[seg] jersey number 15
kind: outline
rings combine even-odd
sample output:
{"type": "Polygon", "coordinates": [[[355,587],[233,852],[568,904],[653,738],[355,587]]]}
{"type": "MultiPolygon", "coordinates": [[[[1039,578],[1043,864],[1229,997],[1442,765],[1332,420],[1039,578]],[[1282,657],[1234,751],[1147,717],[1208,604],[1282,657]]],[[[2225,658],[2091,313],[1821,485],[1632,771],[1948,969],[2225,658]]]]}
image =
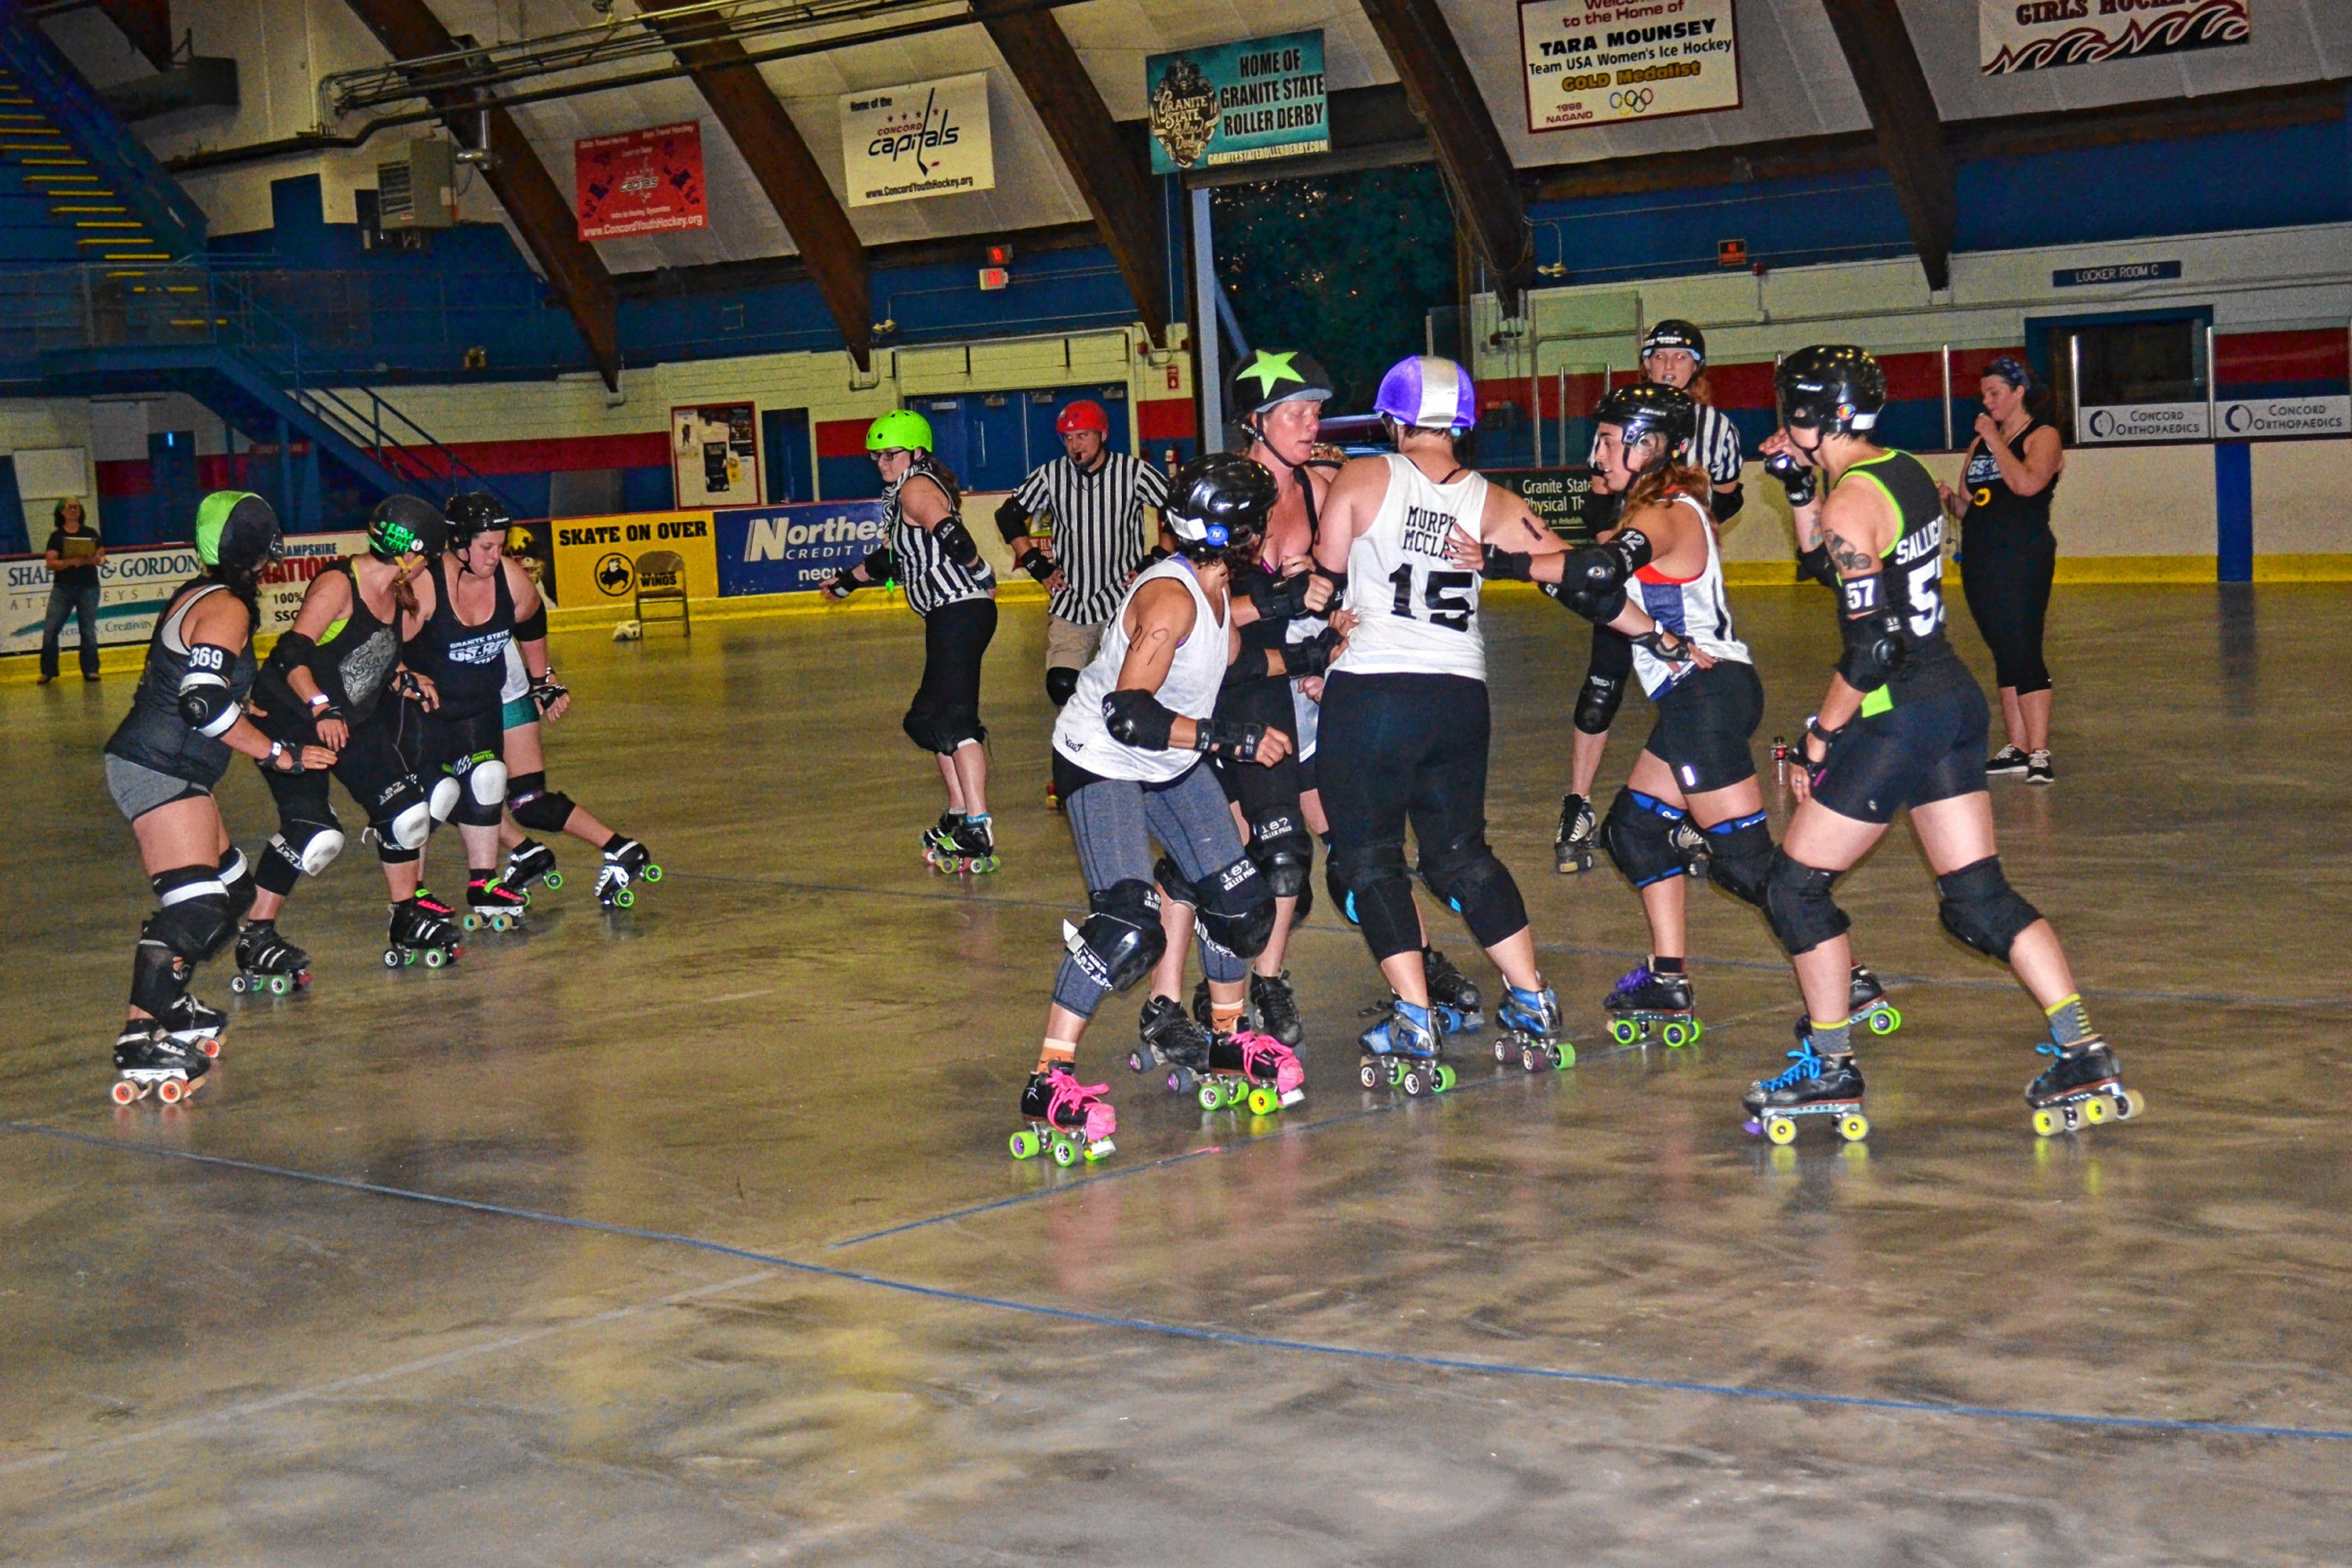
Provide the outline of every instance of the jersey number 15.
{"type": "MultiPolygon", "coordinates": [[[[1466,631],[1474,607],[1469,595],[1477,578],[1467,571],[1433,571],[1427,574],[1421,596],[1431,625],[1456,631],[1466,631]]],[[[1401,565],[1387,580],[1395,587],[1392,614],[1399,618],[1414,619],[1413,584],[1416,569],[1412,563],[1401,565]]]]}

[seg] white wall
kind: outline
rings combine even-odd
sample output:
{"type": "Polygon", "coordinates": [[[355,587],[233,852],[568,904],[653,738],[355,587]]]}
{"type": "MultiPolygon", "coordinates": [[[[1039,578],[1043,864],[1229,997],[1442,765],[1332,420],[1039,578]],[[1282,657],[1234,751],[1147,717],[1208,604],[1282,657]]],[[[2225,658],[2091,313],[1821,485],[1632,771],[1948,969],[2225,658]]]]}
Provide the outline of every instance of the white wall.
{"type": "MultiPolygon", "coordinates": [[[[89,451],[92,445],[89,406],[86,402],[57,402],[0,398],[0,456],[12,456],[16,450],[77,447],[89,451]]],[[[34,498],[24,500],[26,525],[30,545],[37,550],[49,533],[56,498],[34,498]]],[[[86,516],[104,531],[97,498],[94,493],[83,496],[86,516]]]]}

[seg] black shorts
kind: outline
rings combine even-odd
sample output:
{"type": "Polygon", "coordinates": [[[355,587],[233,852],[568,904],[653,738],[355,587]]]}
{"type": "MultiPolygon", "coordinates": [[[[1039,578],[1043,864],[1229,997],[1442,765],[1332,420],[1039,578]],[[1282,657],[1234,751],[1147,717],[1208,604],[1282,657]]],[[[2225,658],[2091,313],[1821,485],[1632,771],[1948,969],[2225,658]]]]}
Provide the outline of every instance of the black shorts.
{"type": "Polygon", "coordinates": [[[958,601],[935,608],[924,617],[926,658],[920,683],[901,724],[906,733],[923,750],[951,756],[962,744],[985,742],[987,731],[978,714],[983,658],[998,626],[998,610],[993,599],[985,596],[958,601]]]}
{"type": "Polygon", "coordinates": [[[1709,668],[1695,670],[1655,700],[1656,719],[1643,750],[1668,764],[1685,795],[1725,789],[1756,776],[1750,743],[1762,718],[1763,691],[1752,664],[1727,659],[1709,668]]]}
{"type": "Polygon", "coordinates": [[[455,716],[437,710],[425,717],[422,775],[429,786],[432,780],[441,775],[462,776],[474,761],[486,758],[502,760],[504,730],[502,708],[495,705],[485,710],[455,716]]]}
{"type": "Polygon", "coordinates": [[[1219,720],[1255,723],[1283,733],[1293,743],[1292,752],[1272,766],[1216,756],[1210,759],[1228,798],[1239,806],[1246,822],[1255,825],[1271,816],[1297,813],[1303,785],[1296,749],[1296,715],[1287,678],[1236,683],[1222,689],[1213,715],[1219,720]]]}
{"type": "Polygon", "coordinates": [[[1853,721],[1833,743],[1812,790],[1814,799],[1843,816],[1879,824],[1889,823],[1899,811],[1986,790],[1985,749],[1989,715],[1982,691],[1972,681],[1853,721]]]}

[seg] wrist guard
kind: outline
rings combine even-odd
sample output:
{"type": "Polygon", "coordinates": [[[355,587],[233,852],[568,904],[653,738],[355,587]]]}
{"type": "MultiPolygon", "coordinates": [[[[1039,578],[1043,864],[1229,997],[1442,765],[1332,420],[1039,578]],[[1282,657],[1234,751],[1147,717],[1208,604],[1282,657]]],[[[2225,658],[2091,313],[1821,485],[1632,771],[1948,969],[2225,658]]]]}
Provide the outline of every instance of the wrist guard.
{"type": "Polygon", "coordinates": [[[1017,563],[1020,568],[1042,584],[1047,583],[1059,569],[1055,562],[1042,549],[1034,548],[1023,555],[1017,563]]]}
{"type": "Polygon", "coordinates": [[[559,682],[551,668],[541,675],[531,678],[529,695],[540,714],[543,716],[562,699],[568,695],[568,689],[559,682]]]}
{"type": "Polygon", "coordinates": [[[1818,470],[1801,464],[1786,453],[1775,453],[1764,460],[1766,473],[1781,483],[1791,509],[1811,505],[1817,497],[1819,477],[1818,470]]]}
{"type": "Polygon", "coordinates": [[[1530,570],[1532,558],[1529,554],[1507,551],[1487,544],[1484,549],[1483,574],[1486,579],[1495,581],[1532,581],[1530,570]]]}
{"type": "Polygon", "coordinates": [[[1326,626],[1311,637],[1286,644],[1281,649],[1286,673],[1294,679],[1321,676],[1328,670],[1341,639],[1336,629],[1326,626]]]}
{"type": "Polygon", "coordinates": [[[1261,621],[1273,622],[1294,619],[1307,613],[1305,602],[1310,574],[1299,573],[1288,576],[1252,574],[1244,590],[1261,621]]]}
{"type": "Polygon", "coordinates": [[[1265,732],[1265,725],[1211,718],[1196,721],[1196,733],[1193,749],[1205,753],[1213,753],[1242,762],[1254,762],[1258,745],[1265,732]]]}

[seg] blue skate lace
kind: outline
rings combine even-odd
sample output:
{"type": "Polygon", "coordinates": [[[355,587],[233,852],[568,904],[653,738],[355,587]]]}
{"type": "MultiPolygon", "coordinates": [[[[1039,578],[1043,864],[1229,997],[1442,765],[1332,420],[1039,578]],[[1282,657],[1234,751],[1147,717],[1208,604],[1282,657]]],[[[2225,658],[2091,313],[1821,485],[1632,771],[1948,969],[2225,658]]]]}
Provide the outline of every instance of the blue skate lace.
{"type": "Polygon", "coordinates": [[[1818,1079],[1823,1070],[1824,1059],[1813,1052],[1809,1047],[1787,1053],[1795,1065],[1777,1076],[1763,1082],[1760,1087],[1768,1093],[1791,1089],[1799,1084],[1818,1079]]]}

